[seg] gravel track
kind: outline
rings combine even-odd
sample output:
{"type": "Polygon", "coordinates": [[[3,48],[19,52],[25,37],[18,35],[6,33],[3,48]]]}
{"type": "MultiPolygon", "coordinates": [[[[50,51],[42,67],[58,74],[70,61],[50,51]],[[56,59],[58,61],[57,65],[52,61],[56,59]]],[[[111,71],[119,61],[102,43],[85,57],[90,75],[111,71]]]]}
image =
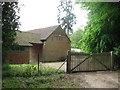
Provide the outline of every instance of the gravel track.
{"type": "MultiPolygon", "coordinates": [[[[70,83],[69,84],[69,85],[74,84],[76,84],[76,87],[79,88],[118,88],[118,72],[110,71],[100,71],[96,72],[82,72],[69,74],[65,74],[65,78],[66,82],[70,83]]],[[[62,64],[64,62],[55,62],[53,63],[41,63],[44,65],[50,67],[59,68],[62,64]]],[[[66,62],[61,69],[64,70],[66,70],[66,62]]],[[[64,84],[63,86],[59,85],[59,82],[57,86],[60,86],[64,88],[64,84]]]]}

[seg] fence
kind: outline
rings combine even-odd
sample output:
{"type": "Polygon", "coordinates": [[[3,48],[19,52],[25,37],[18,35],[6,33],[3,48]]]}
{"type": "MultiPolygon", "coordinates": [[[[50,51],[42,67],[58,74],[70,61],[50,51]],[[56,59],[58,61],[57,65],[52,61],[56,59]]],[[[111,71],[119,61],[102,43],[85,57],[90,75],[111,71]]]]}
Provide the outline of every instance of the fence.
{"type": "Polygon", "coordinates": [[[112,52],[100,53],[91,54],[81,53],[73,53],[69,51],[68,53],[67,60],[67,71],[68,73],[72,72],[81,71],[92,71],[107,70],[112,70],[113,68],[113,52],[111,51],[112,52]]]}

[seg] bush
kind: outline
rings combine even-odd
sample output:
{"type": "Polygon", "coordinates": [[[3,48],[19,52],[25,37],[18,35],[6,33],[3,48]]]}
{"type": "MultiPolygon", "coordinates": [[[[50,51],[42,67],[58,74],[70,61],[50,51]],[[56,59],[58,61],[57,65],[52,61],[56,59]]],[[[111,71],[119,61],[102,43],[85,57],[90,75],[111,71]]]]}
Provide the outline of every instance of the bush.
{"type": "Polygon", "coordinates": [[[120,55],[120,46],[114,48],[115,52],[116,55],[120,55]]]}

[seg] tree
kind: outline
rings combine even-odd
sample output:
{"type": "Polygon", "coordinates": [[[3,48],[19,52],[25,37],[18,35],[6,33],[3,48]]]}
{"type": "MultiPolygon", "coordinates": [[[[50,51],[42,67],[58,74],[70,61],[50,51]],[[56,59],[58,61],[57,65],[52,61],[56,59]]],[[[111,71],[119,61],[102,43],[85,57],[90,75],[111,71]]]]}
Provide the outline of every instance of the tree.
{"type": "Polygon", "coordinates": [[[77,30],[77,31],[73,33],[70,37],[71,43],[71,47],[74,48],[79,48],[79,43],[78,43],[82,38],[82,36],[83,30],[77,30]]]}
{"type": "Polygon", "coordinates": [[[3,40],[2,47],[2,55],[3,61],[4,61],[7,54],[14,42],[16,34],[15,32],[19,27],[19,20],[18,22],[19,16],[18,17],[17,12],[19,12],[18,2],[2,2],[0,3],[2,7],[2,24],[3,22],[2,27],[2,42],[3,40]]]}
{"type": "Polygon", "coordinates": [[[120,47],[120,41],[119,37],[120,35],[119,31],[120,25],[120,2],[118,3],[114,3],[116,2],[111,3],[107,2],[107,3],[100,2],[102,3],[95,2],[93,3],[87,2],[83,3],[81,3],[82,7],[83,8],[87,10],[89,10],[88,18],[89,20],[88,24],[85,28],[85,30],[83,36],[83,37],[79,43],[80,45],[80,47],[83,51],[91,53],[95,53],[106,52],[111,51],[120,50],[120,49],[115,49],[120,47]]]}
{"type": "Polygon", "coordinates": [[[61,26],[67,34],[68,35],[71,33],[73,33],[73,29],[72,28],[75,23],[76,25],[76,17],[73,12],[73,8],[72,1],[70,0],[61,0],[60,3],[61,3],[58,7],[59,14],[58,15],[58,24],[59,22],[61,26]]]}

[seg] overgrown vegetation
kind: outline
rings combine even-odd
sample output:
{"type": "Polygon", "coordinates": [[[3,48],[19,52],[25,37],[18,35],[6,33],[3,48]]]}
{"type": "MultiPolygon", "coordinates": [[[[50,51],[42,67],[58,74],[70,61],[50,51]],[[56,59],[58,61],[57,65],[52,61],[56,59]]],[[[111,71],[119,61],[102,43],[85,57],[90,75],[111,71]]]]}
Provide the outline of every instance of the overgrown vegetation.
{"type": "MultiPolygon", "coordinates": [[[[36,64],[14,64],[16,65],[12,64],[6,64],[4,65],[3,66],[3,71],[2,69],[3,73],[2,71],[3,77],[25,77],[38,76],[38,68],[36,64]]],[[[57,70],[56,68],[48,67],[41,65],[40,66],[40,75],[43,76],[47,76],[53,74],[55,74],[57,70]]],[[[63,70],[59,70],[58,73],[63,72],[65,71],[63,70]]]]}
{"type": "Polygon", "coordinates": [[[120,44],[120,38],[119,40],[120,32],[119,34],[120,22],[120,12],[119,14],[120,10],[120,2],[115,3],[115,2],[110,3],[108,2],[84,2],[86,3],[81,3],[82,7],[83,8],[87,10],[89,10],[88,16],[89,22],[88,20],[88,24],[85,28],[85,32],[84,30],[82,41],[81,39],[79,43],[80,44],[80,48],[86,52],[91,53],[96,53],[107,52],[111,51],[120,52],[118,48],[119,48],[120,44]]]}
{"type": "Polygon", "coordinates": [[[12,46],[15,39],[16,34],[15,31],[16,30],[19,28],[19,23],[18,19],[19,21],[19,16],[17,14],[19,11],[18,2],[0,2],[0,6],[1,5],[3,10],[2,11],[2,21],[1,19],[2,23],[2,42],[3,40],[2,47],[2,54],[3,64],[5,62],[5,58],[8,52],[11,48],[11,46],[12,46]]]}
{"type": "Polygon", "coordinates": [[[53,83],[57,82],[59,80],[64,78],[64,75],[54,74],[56,75],[46,76],[41,76],[37,77],[39,76],[33,77],[26,77],[28,78],[24,77],[9,77],[11,78],[8,77],[4,79],[3,80],[3,88],[52,88],[53,87],[53,83]]]}
{"type": "MultiPolygon", "coordinates": [[[[3,78],[2,83],[2,87],[3,89],[8,88],[12,89],[17,88],[17,89],[22,88],[39,88],[41,90],[43,87],[43,89],[48,88],[72,88],[81,87],[80,82],[80,81],[76,79],[76,80],[73,79],[74,75],[70,74],[65,74],[59,72],[63,72],[65,71],[61,70],[57,73],[56,72],[57,69],[56,68],[52,68],[43,66],[40,67],[42,72],[42,74],[38,75],[40,76],[34,74],[33,76],[33,73],[31,77],[31,74],[30,74],[32,70],[31,69],[26,71],[26,69],[31,67],[32,68],[34,69],[33,66],[37,67],[36,66],[38,65],[32,64],[26,64],[14,65],[10,64],[8,67],[7,65],[3,67],[4,71],[3,69],[4,76],[5,75],[3,78]],[[16,71],[16,74],[12,74],[14,73],[12,72],[7,71],[10,73],[8,74],[7,72],[7,76],[5,72],[4,74],[5,69],[6,70],[10,69],[9,70],[11,69],[11,71],[14,70],[15,73],[16,71]],[[23,74],[22,72],[23,69],[23,74]],[[19,74],[20,73],[22,74],[19,74]]],[[[36,73],[38,72],[35,69],[36,73]]]]}
{"type": "Polygon", "coordinates": [[[56,68],[48,67],[41,65],[40,66],[40,74],[38,74],[38,72],[37,65],[35,64],[11,64],[7,65],[9,64],[4,64],[2,70],[3,68],[2,76],[3,74],[3,83],[2,81],[3,85],[2,83],[3,88],[52,88],[53,86],[51,84],[58,81],[59,80],[64,78],[64,76],[59,74],[57,74],[65,71],[63,70],[59,70],[58,73],[56,72],[57,70],[56,68]],[[55,75],[57,76],[54,76],[55,75]]]}
{"type": "Polygon", "coordinates": [[[70,37],[71,43],[71,47],[74,48],[79,48],[79,42],[82,38],[82,35],[83,31],[81,30],[77,30],[77,31],[73,33],[70,37]]]}

